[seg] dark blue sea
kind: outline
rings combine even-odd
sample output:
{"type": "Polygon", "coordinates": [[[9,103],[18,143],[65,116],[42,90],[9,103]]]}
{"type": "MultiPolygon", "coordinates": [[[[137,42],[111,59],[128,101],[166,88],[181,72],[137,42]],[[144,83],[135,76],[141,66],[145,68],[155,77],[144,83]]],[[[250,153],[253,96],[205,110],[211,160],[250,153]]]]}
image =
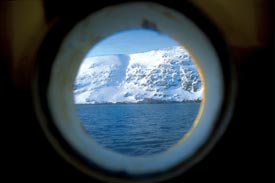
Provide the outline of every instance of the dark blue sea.
{"type": "Polygon", "coordinates": [[[169,104],[111,104],[89,105],[76,105],[79,117],[82,120],[84,128],[99,144],[114,151],[131,156],[144,156],[156,154],[166,150],[174,144],[186,134],[191,127],[198,113],[200,103],[173,103],[169,104]]]}

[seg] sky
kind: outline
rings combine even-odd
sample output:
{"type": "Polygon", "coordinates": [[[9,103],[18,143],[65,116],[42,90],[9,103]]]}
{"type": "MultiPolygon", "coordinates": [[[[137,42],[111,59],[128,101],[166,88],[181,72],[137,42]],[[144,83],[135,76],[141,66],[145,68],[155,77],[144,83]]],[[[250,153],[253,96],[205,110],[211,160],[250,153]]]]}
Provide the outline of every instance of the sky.
{"type": "Polygon", "coordinates": [[[130,30],[119,32],[108,37],[104,39],[98,43],[92,48],[90,50],[87,54],[86,57],[115,54],[129,54],[142,52],[169,47],[179,45],[179,43],[174,40],[170,37],[164,34],[155,31],[143,29],[136,29],[134,30],[130,30]]]}

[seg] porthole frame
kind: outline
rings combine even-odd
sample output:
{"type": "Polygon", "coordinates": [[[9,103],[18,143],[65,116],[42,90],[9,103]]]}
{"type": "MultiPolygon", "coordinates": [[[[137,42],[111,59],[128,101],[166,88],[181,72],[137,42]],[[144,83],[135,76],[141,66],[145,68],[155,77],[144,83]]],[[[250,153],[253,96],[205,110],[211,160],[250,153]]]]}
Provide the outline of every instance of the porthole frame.
{"type": "MultiPolygon", "coordinates": [[[[56,68],[56,60],[60,51],[68,48],[72,49],[73,45],[68,44],[64,46],[64,40],[72,35],[71,28],[76,24],[66,24],[66,21],[60,23],[49,32],[39,52],[33,90],[35,108],[41,125],[45,133],[50,141],[60,154],[71,163],[84,172],[97,178],[103,180],[125,182],[142,182],[163,180],[178,174],[190,167],[203,157],[211,149],[226,127],[234,105],[235,89],[234,71],[229,61],[229,57],[225,52],[227,49],[220,34],[212,27],[210,23],[206,27],[198,22],[190,16],[187,18],[185,13],[185,18],[193,21],[198,28],[203,31],[211,46],[213,46],[215,52],[218,59],[218,64],[220,64],[220,68],[216,68],[221,71],[223,90],[222,92],[223,96],[219,105],[219,111],[213,120],[213,127],[211,127],[211,134],[204,143],[202,143],[198,149],[187,158],[184,162],[176,163],[169,168],[158,171],[152,171],[149,173],[144,172],[140,173],[128,172],[124,169],[120,169],[113,171],[108,168],[104,168],[79,152],[77,148],[69,142],[67,138],[57,125],[55,121],[59,121],[54,113],[60,109],[58,105],[56,110],[53,101],[57,98],[51,98],[54,94],[50,92],[52,75],[55,71],[55,80],[58,74],[63,74],[53,70],[56,68]],[[208,34],[209,29],[217,33],[215,39],[208,34]]],[[[149,9],[158,11],[162,11],[168,19],[172,17],[172,19],[180,22],[177,18],[177,13],[171,13],[163,6],[152,3],[132,3],[104,8],[107,13],[110,9],[114,9],[124,7],[124,10],[131,6],[140,10],[136,7],[149,9]]],[[[84,49],[79,51],[80,57],[78,56],[79,64],[89,47],[87,43],[84,49]]],[[[139,26],[144,26],[142,21],[139,21],[138,26],[133,26],[129,28],[140,28],[139,26]]],[[[66,105],[62,106],[63,113],[72,112],[71,110],[66,110],[66,105]]],[[[100,36],[92,41],[95,43],[105,36],[100,36]]],[[[193,51],[187,48],[195,58],[197,54],[193,54],[193,51]]],[[[77,64],[67,68],[74,68],[76,71],[77,64]]],[[[74,81],[74,75],[71,75],[70,80],[74,81]]],[[[65,84],[65,90],[71,90],[65,84]]],[[[154,28],[153,23],[147,28],[154,28]]],[[[60,83],[67,82],[61,79],[60,83]]],[[[120,29],[125,31],[125,26],[120,29]]],[[[159,30],[159,24],[157,23],[157,27],[159,30]]],[[[167,32],[160,30],[162,32],[167,34],[167,32]]],[[[69,99],[71,96],[65,95],[69,99]]],[[[148,22],[156,22],[151,20],[148,22]]],[[[186,45],[185,41],[183,44],[186,45]]],[[[177,39],[177,41],[182,42],[177,39]]]]}

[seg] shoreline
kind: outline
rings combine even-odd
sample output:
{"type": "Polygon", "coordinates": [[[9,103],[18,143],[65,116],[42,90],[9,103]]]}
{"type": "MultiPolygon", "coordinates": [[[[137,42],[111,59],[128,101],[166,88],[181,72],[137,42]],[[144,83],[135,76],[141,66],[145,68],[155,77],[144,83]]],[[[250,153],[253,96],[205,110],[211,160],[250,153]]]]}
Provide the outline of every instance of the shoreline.
{"type": "Polygon", "coordinates": [[[117,104],[121,105],[121,104],[125,105],[138,104],[136,105],[145,104],[179,104],[194,103],[201,103],[202,101],[200,100],[198,101],[190,101],[176,102],[172,101],[162,102],[163,101],[159,102],[121,102],[113,103],[109,102],[103,103],[75,103],[75,105],[117,105],[117,104]]]}

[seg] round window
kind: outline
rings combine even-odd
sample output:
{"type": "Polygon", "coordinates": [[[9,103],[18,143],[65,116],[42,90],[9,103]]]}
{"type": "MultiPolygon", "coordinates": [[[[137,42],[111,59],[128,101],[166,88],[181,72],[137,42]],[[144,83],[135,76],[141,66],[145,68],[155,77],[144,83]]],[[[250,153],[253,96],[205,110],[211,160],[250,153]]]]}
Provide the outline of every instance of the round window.
{"type": "Polygon", "coordinates": [[[128,3],[105,8],[88,16],[76,24],[64,37],[53,59],[48,62],[40,62],[37,69],[36,87],[34,87],[35,104],[41,125],[52,144],[67,160],[86,173],[102,180],[130,182],[130,180],[145,181],[163,180],[185,170],[202,158],[211,147],[226,127],[232,106],[231,99],[228,94],[234,90],[224,83],[228,78],[224,65],[219,54],[206,34],[190,19],[172,9],[153,3],[128,3]]]}

